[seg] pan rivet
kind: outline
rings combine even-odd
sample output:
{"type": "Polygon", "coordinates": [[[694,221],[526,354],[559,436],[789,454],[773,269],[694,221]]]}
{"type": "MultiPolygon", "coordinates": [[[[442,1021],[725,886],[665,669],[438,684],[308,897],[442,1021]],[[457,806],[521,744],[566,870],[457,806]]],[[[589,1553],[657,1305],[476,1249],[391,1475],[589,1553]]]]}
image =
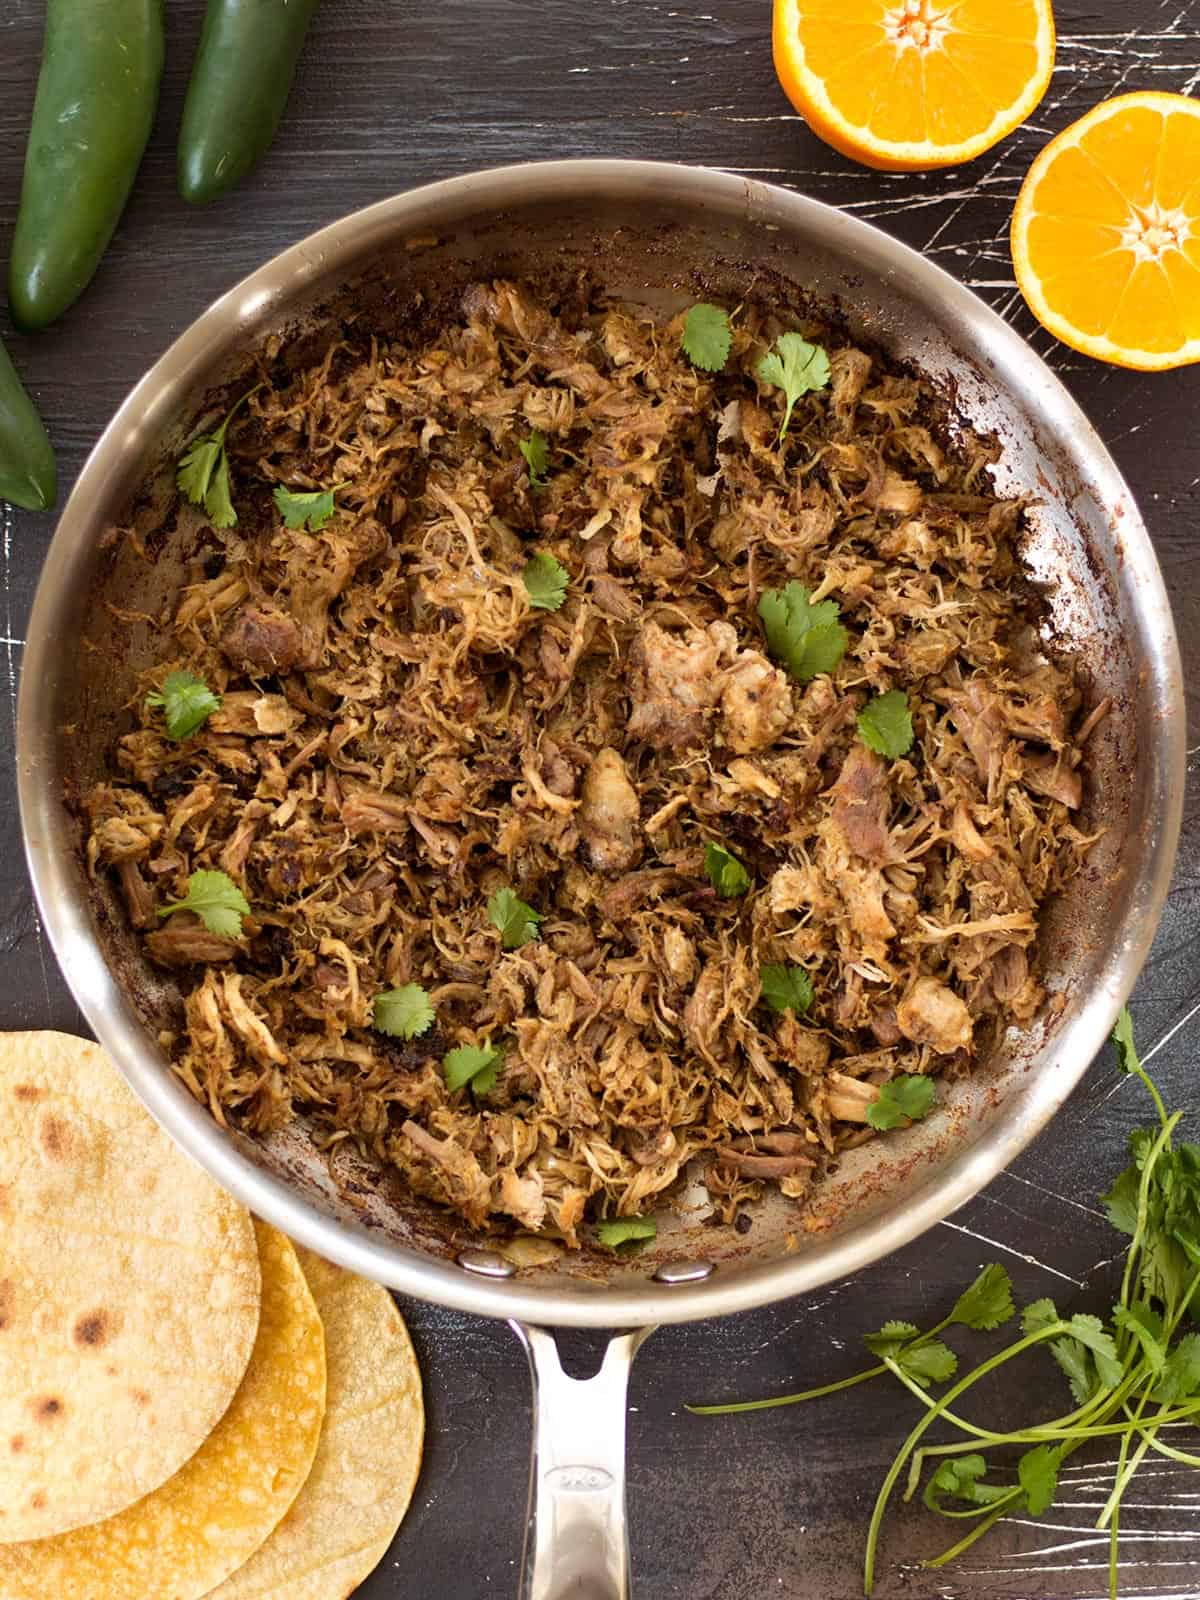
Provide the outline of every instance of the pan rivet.
{"type": "Polygon", "coordinates": [[[481,1249],[465,1249],[457,1257],[457,1262],[463,1269],[475,1274],[495,1278],[508,1278],[514,1275],[516,1271],[515,1265],[495,1252],[481,1249]]]}
{"type": "Polygon", "coordinates": [[[657,1268],[653,1275],[655,1281],[668,1285],[676,1285],[701,1281],[708,1278],[715,1270],[714,1263],[701,1260],[684,1261],[667,1263],[657,1268]]]}

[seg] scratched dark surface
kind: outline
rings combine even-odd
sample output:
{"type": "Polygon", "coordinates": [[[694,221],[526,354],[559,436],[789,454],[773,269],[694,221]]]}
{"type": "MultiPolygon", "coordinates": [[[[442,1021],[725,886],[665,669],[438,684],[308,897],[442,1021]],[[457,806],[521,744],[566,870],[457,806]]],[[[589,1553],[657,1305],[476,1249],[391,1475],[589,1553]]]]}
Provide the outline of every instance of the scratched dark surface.
{"type": "MultiPolygon", "coordinates": [[[[1200,84],[1200,0],[1061,0],[1058,62],[1048,96],[1031,124],[967,169],[893,177],[858,168],[827,150],[790,111],[772,75],[765,0],[443,0],[431,7],[377,0],[324,0],[280,141],[254,180],[210,211],[190,212],[174,194],[173,143],[201,0],[169,0],[170,58],[159,121],[132,203],[92,292],[52,333],[9,344],[39,401],[58,447],[64,490],[126,390],[209,301],[276,250],[349,210],[420,182],[517,159],[583,155],[654,157],[717,165],[796,187],[875,222],[931,255],[1011,318],[1074,391],[1114,452],[1145,512],[1174,601],[1192,696],[1200,686],[1200,369],[1141,378],[1076,357],[1034,326],[1015,292],[1006,240],[1009,212],[1028,162],[1049,135],[1110,93],[1137,88],[1195,92],[1200,84]]],[[[855,1370],[857,1339],[888,1315],[933,1321],[985,1260],[1003,1260],[1025,1300],[1048,1293],[1075,1310],[1111,1303],[1115,1243],[1093,1199],[1122,1163],[1124,1133],[1144,1108],[1102,1059],[1047,1134],[981,1196],[933,1232],[862,1276],[755,1314],[660,1332],[638,1357],[629,1403],[630,1497],[635,1590],[641,1600],[852,1600],[870,1497],[914,1411],[911,1402],[875,1385],[815,1405],[745,1418],[701,1420],[682,1412],[682,1400],[765,1394],[821,1383],[855,1370]]],[[[367,1600],[472,1600],[515,1592],[525,1488],[529,1394],[523,1356],[505,1327],[417,1305],[406,1306],[426,1371],[429,1418],[426,1461],[412,1511],[387,1562],[359,1592],[367,1600]]],[[[909,1511],[888,1524],[880,1600],[1099,1600],[1105,1591],[1106,1538],[1089,1529],[1107,1491],[1102,1451],[1072,1460],[1061,1501],[1042,1519],[1004,1523],[958,1567],[934,1574],[915,1564],[950,1541],[955,1527],[909,1511]]],[[[12,708],[26,616],[53,521],[0,510],[0,1028],[82,1025],[38,929],[22,862],[12,774],[12,708]]],[[[1200,1014],[1200,807],[1193,761],[1184,838],[1169,906],[1134,1002],[1140,1031],[1170,1104],[1194,1106],[1200,1014]]],[[[1162,1460],[1140,1473],[1123,1519],[1123,1593],[1129,1597],[1200,1596],[1200,1475],[1162,1460]]],[[[40,45],[41,0],[9,0],[0,10],[0,240],[9,240],[40,45]]],[[[1038,1368],[996,1398],[1002,1409],[1043,1401],[1038,1368]]]]}

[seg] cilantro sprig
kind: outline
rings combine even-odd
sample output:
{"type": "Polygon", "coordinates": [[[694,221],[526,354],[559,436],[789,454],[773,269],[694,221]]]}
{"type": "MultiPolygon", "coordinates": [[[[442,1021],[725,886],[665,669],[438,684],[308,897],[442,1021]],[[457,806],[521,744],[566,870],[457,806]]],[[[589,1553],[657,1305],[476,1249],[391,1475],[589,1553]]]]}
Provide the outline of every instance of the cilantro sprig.
{"type": "Polygon", "coordinates": [[[528,439],[519,441],[518,446],[527,464],[529,485],[532,490],[540,490],[546,486],[550,460],[550,450],[546,436],[536,428],[531,430],[528,439]]]}
{"type": "Polygon", "coordinates": [[[556,558],[545,552],[536,552],[523,568],[522,577],[531,609],[558,611],[564,602],[569,584],[569,574],[556,558]]]}
{"type": "Polygon", "coordinates": [[[803,683],[822,673],[831,673],[842,659],[848,645],[848,633],[841,623],[839,607],[835,601],[827,599],[814,603],[809,588],[793,580],[781,590],[766,589],[760,597],[757,611],[763,624],[769,650],[797,681],[803,683]]]}
{"type": "Polygon", "coordinates": [[[242,920],[251,910],[243,892],[225,872],[217,870],[198,869],[189,876],[184,897],[158,909],[158,916],[168,917],[180,911],[190,911],[197,915],[208,931],[224,939],[237,940],[242,936],[242,920]]]}
{"type": "Polygon", "coordinates": [[[379,993],[375,998],[373,1006],[373,1025],[377,1031],[409,1041],[426,1033],[435,1021],[435,1010],[426,990],[414,981],[397,988],[379,993]]]}
{"type": "Polygon", "coordinates": [[[912,746],[914,735],[907,695],[901,690],[895,689],[870,699],[857,716],[857,728],[862,741],[876,754],[891,759],[896,759],[908,753],[912,746]]]}
{"type": "Polygon", "coordinates": [[[960,1296],[948,1315],[924,1333],[915,1324],[889,1320],[876,1332],[863,1336],[867,1349],[881,1358],[876,1365],[818,1389],[763,1400],[685,1407],[695,1415],[712,1415],[755,1411],[799,1403],[855,1386],[887,1373],[894,1366],[926,1375],[926,1382],[940,1382],[946,1379],[927,1376],[930,1368],[948,1368],[945,1352],[953,1354],[938,1337],[945,1329],[956,1325],[978,1330],[992,1330],[1014,1315],[1010,1277],[1001,1265],[988,1265],[960,1296]],[[929,1358],[916,1356],[916,1351],[935,1346],[937,1353],[929,1358]]]}
{"type": "Polygon", "coordinates": [[[501,943],[504,950],[514,950],[522,947],[539,936],[538,929],[543,916],[519,898],[511,887],[505,887],[495,892],[487,901],[487,915],[492,924],[501,933],[501,943]]]}
{"type": "Polygon", "coordinates": [[[722,898],[741,896],[750,886],[750,877],[743,864],[724,846],[709,840],[705,846],[705,870],[713,887],[722,898]]]}
{"type": "Polygon", "coordinates": [[[955,1324],[989,1332],[1011,1321],[1015,1312],[1008,1273],[998,1264],[987,1265],[943,1320],[924,1333],[908,1322],[891,1322],[865,1339],[878,1364],[820,1388],[762,1400],[687,1409],[702,1413],[756,1410],[806,1401],[890,1374],[921,1404],[921,1415],[904,1440],[880,1488],[867,1530],[864,1572],[866,1594],[872,1591],[884,1515],[903,1480],[903,1499],[912,1500],[932,1462],[921,1498],[930,1512],[949,1518],[976,1518],[972,1530],[923,1564],[935,1569],[963,1554],[1004,1515],[1042,1516],[1053,1503],[1063,1462],[1095,1441],[1117,1449],[1113,1482],[1094,1525],[1109,1534],[1109,1594],[1118,1594],[1119,1510],[1132,1480],[1150,1451],[1196,1466],[1200,1460],[1159,1438],[1164,1426],[1200,1422],[1200,1335],[1188,1327],[1200,1309],[1200,1146],[1174,1140],[1182,1112],[1169,1113],[1136,1052],[1129,1011],[1123,1011],[1113,1032],[1119,1068],[1140,1080],[1153,1102],[1158,1123],[1130,1135],[1131,1163],[1103,1199],[1112,1225],[1129,1239],[1119,1297],[1108,1320],[1086,1312],[1067,1315],[1045,1298],[1024,1307],[1018,1335],[967,1373],[957,1377],[957,1357],[938,1335],[955,1324]],[[991,1429],[952,1410],[961,1398],[1014,1360],[1036,1351],[1045,1351],[1068,1380],[1071,1408],[1046,1421],[1010,1429],[991,1429]],[[956,1431],[949,1443],[927,1446],[924,1435],[939,1422],[956,1431]],[[928,1393],[929,1384],[955,1380],[937,1400],[928,1393]]]}
{"type": "Polygon", "coordinates": [[[732,342],[732,332],[729,315],[721,308],[712,304],[701,302],[692,306],[685,315],[681,338],[681,347],[685,355],[693,365],[710,372],[721,372],[727,364],[732,342]]]}
{"type": "Polygon", "coordinates": [[[212,714],[221,708],[222,700],[202,679],[187,671],[179,670],[168,674],[160,691],[151,691],[146,698],[146,707],[163,710],[165,731],[169,739],[178,742],[184,740],[199,730],[212,714]]]}
{"type": "Polygon", "coordinates": [[[811,343],[794,331],[780,335],[771,351],[760,360],[755,370],[757,376],[762,383],[783,388],[787,407],[777,436],[780,442],[784,439],[797,401],[806,393],[828,387],[831,377],[831,366],[825,347],[811,343]]]}
{"type": "Polygon", "coordinates": [[[310,491],[291,491],[283,485],[276,485],[273,494],[273,499],[286,528],[297,531],[306,527],[313,532],[319,531],[334,514],[336,493],[347,485],[338,483],[326,490],[310,491]]]}
{"type": "Polygon", "coordinates": [[[190,503],[203,507],[214,527],[223,529],[235,526],[238,519],[231,499],[230,476],[225,440],[229,426],[237,412],[263,385],[258,385],[238,399],[215,430],[197,435],[189,444],[177,467],[176,479],[179,490],[190,503]]]}
{"type": "Polygon", "coordinates": [[[797,965],[767,964],[759,968],[762,999],[775,1011],[781,1013],[792,1011],[803,1015],[810,1007],[815,996],[811,977],[803,967],[797,965]]]}

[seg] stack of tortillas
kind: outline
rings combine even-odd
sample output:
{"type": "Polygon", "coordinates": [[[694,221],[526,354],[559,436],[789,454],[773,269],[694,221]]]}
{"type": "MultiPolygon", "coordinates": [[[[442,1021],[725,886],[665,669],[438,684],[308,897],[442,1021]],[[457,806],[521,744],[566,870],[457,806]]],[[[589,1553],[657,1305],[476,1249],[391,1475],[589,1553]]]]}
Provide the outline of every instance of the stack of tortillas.
{"type": "Polygon", "coordinates": [[[303,1251],[251,1215],[184,1157],[141,1108],[99,1046],[58,1033],[0,1034],[0,1600],[344,1600],[383,1557],[407,1508],[420,1464],[424,1420],[419,1370],[404,1325],[388,1293],[303,1251]]]}

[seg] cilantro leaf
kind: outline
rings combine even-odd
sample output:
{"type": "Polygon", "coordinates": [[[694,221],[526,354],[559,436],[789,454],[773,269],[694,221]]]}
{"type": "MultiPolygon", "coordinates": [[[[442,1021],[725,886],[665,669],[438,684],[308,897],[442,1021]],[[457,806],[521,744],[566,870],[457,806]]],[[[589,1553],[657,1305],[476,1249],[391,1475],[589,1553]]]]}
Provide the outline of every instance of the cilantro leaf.
{"type": "Polygon", "coordinates": [[[692,364],[710,372],[721,372],[727,363],[732,341],[732,331],[728,314],[717,306],[707,303],[697,303],[690,308],[685,317],[681,340],[681,348],[692,364]]]}
{"type": "Polygon", "coordinates": [[[489,1040],[482,1046],[460,1046],[446,1053],[442,1063],[447,1089],[454,1092],[469,1084],[474,1095],[483,1096],[490,1092],[495,1085],[504,1054],[502,1047],[493,1047],[489,1040]]]}
{"type": "Polygon", "coordinates": [[[1118,1231],[1132,1237],[1137,1228],[1138,1199],[1140,1175],[1135,1165],[1120,1173],[1111,1190],[1100,1198],[1110,1224],[1118,1231]]]}
{"type": "Polygon", "coordinates": [[[743,864],[723,846],[708,840],[705,847],[705,869],[712,885],[720,896],[730,898],[743,894],[750,886],[751,880],[743,864]]]}
{"type": "Polygon", "coordinates": [[[519,448],[527,464],[529,484],[532,489],[537,490],[546,486],[550,455],[548,442],[544,434],[536,428],[531,431],[529,439],[519,441],[519,448]]]}
{"type": "Polygon", "coordinates": [[[515,950],[539,937],[538,926],[543,916],[519,899],[512,887],[506,887],[495,892],[488,900],[487,913],[490,921],[501,932],[501,942],[503,950],[515,950]]]}
{"type": "Polygon", "coordinates": [[[1114,1388],[1119,1383],[1123,1373],[1123,1367],[1118,1357],[1114,1341],[1097,1317],[1085,1314],[1077,1314],[1069,1319],[1070,1333],[1092,1353],[1100,1381],[1104,1388],[1114,1388]]]}
{"type": "Polygon", "coordinates": [[[878,1098],[867,1107],[867,1119],[871,1126],[881,1131],[887,1131],[923,1118],[933,1106],[936,1095],[934,1082],[926,1076],[901,1074],[881,1085],[878,1098]]]}
{"type": "Polygon", "coordinates": [[[564,602],[569,582],[569,573],[551,554],[540,552],[534,554],[523,569],[522,577],[527,593],[530,607],[536,609],[558,611],[564,602]]]}
{"type": "MultiPolygon", "coordinates": [[[[178,464],[176,478],[177,486],[190,503],[206,507],[214,474],[219,464],[224,461],[223,432],[218,434],[202,434],[193,439],[178,464]]],[[[227,526],[223,521],[217,526],[227,526]]]]}
{"type": "Polygon", "coordinates": [[[185,897],[158,910],[159,917],[167,917],[179,911],[191,911],[199,917],[208,931],[219,937],[235,940],[242,936],[242,919],[251,909],[238,885],[223,871],[200,869],[189,875],[185,897]]]}
{"type": "Polygon", "coordinates": [[[894,1320],[886,1322],[877,1332],[864,1335],[864,1343],[871,1352],[881,1357],[895,1357],[906,1343],[920,1335],[920,1330],[916,1325],[906,1322],[894,1320]]]}
{"type": "Polygon", "coordinates": [[[1062,1456],[1058,1448],[1043,1444],[1025,1452],[1018,1460],[1018,1477],[1021,1487],[1025,1492],[1027,1509],[1033,1517],[1042,1515],[1053,1503],[1062,1456]]]}
{"type": "Polygon", "coordinates": [[[398,988],[382,992],[376,996],[373,1009],[373,1021],[375,1029],[386,1034],[406,1040],[411,1040],[427,1032],[435,1019],[434,1008],[425,989],[417,983],[408,983],[398,988]]]}
{"type": "Polygon", "coordinates": [[[764,590],[758,604],[758,613],[763,623],[769,650],[797,681],[804,683],[821,673],[831,673],[844,656],[848,641],[847,632],[840,622],[838,603],[828,599],[812,604],[810,589],[793,580],[782,590],[764,590]]]}
{"type": "Polygon", "coordinates": [[[1200,1334],[1190,1333],[1183,1336],[1169,1353],[1164,1364],[1152,1397],[1158,1403],[1168,1405],[1193,1396],[1200,1390],[1200,1334]]]}
{"type": "Polygon", "coordinates": [[[1002,1265],[994,1263],[985,1267],[971,1285],[960,1295],[950,1314],[950,1322],[981,1331],[990,1331],[1008,1321],[1014,1314],[1010,1276],[1002,1265]]]}
{"type": "Polygon", "coordinates": [[[801,965],[768,964],[760,967],[761,998],[776,1012],[784,1013],[790,1010],[802,1015],[810,1009],[814,996],[814,987],[810,976],[801,965]]]}
{"type": "Polygon", "coordinates": [[[924,1504],[932,1511],[943,1512],[942,1497],[947,1496],[965,1501],[972,1505],[985,1506],[1005,1497],[1011,1492],[1007,1487],[980,1482],[987,1472],[987,1462],[981,1454],[969,1454],[945,1460],[932,1475],[923,1493],[924,1504]]]}
{"type": "Polygon", "coordinates": [[[1162,1318],[1142,1301],[1130,1306],[1119,1305],[1114,1307],[1113,1320],[1115,1326],[1130,1335],[1141,1348],[1150,1371],[1157,1374],[1162,1372],[1167,1358],[1162,1318]]]}
{"type": "Polygon", "coordinates": [[[1072,1395],[1078,1405],[1083,1405],[1096,1393],[1099,1383],[1093,1359],[1085,1347],[1076,1340],[1064,1337],[1051,1342],[1049,1347],[1052,1356],[1067,1378],[1072,1395]]]}
{"type": "Polygon", "coordinates": [[[613,1218],[597,1223],[595,1232],[598,1242],[606,1247],[631,1253],[656,1237],[657,1227],[655,1219],[646,1217],[613,1218]]]}
{"type": "Polygon", "coordinates": [[[214,693],[203,680],[186,671],[169,672],[160,691],[153,691],[146,696],[146,707],[163,709],[166,735],[173,741],[182,741],[196,732],[221,705],[221,697],[214,693]]]}
{"type": "Polygon", "coordinates": [[[932,1340],[900,1350],[894,1358],[898,1366],[911,1378],[923,1387],[933,1382],[945,1382],[956,1373],[958,1363],[956,1355],[941,1340],[932,1340]]]}
{"type": "Polygon", "coordinates": [[[1021,1315],[1021,1325],[1022,1333],[1027,1336],[1047,1328],[1060,1320],[1056,1305],[1050,1298],[1041,1298],[1025,1307],[1021,1315]]]}
{"type": "Polygon", "coordinates": [[[1141,1063],[1135,1046],[1131,1013],[1128,1006],[1122,1006],[1111,1035],[1116,1050],[1118,1070],[1131,1075],[1141,1069],[1141,1063]]]}
{"type": "Polygon", "coordinates": [[[804,393],[828,387],[832,375],[828,354],[822,346],[811,343],[794,331],[780,336],[772,350],[760,360],[755,373],[762,383],[782,387],[787,403],[778,437],[781,442],[787,431],[795,404],[804,393]]]}
{"type": "MultiPolygon", "coordinates": [[[[1071,1332],[1078,1336],[1057,1338],[1050,1345],[1050,1352],[1070,1383],[1072,1393],[1079,1404],[1085,1403],[1100,1386],[1109,1386],[1107,1379],[1097,1372],[1098,1365],[1103,1359],[1106,1373],[1111,1376],[1115,1347],[1097,1318],[1078,1316],[1070,1320],[1071,1332]],[[1099,1343],[1099,1353],[1093,1353],[1099,1343]]],[[[1022,1334],[1027,1336],[1044,1331],[1062,1321],[1053,1300],[1042,1298],[1025,1307],[1020,1318],[1022,1334]]]]}
{"type": "Polygon", "coordinates": [[[229,464],[223,446],[216,467],[205,495],[204,507],[214,528],[226,529],[237,525],[237,514],[232,503],[229,464]]]}
{"type": "Polygon", "coordinates": [[[240,398],[229,411],[218,428],[209,433],[199,434],[190,442],[177,467],[176,479],[179,490],[190,503],[203,507],[215,528],[230,528],[237,524],[237,516],[231,501],[229,469],[225,445],[226,432],[235,414],[262,385],[258,385],[240,398]]]}
{"type": "Polygon", "coordinates": [[[307,526],[309,531],[316,532],[333,516],[335,508],[335,495],[345,484],[337,484],[325,491],[291,491],[282,485],[277,485],[272,495],[286,527],[291,530],[298,530],[307,526]]]}
{"type": "Polygon", "coordinates": [[[892,759],[906,755],[912,746],[914,736],[907,696],[902,690],[894,689],[871,699],[857,715],[858,732],[864,743],[877,754],[892,759]]]}

